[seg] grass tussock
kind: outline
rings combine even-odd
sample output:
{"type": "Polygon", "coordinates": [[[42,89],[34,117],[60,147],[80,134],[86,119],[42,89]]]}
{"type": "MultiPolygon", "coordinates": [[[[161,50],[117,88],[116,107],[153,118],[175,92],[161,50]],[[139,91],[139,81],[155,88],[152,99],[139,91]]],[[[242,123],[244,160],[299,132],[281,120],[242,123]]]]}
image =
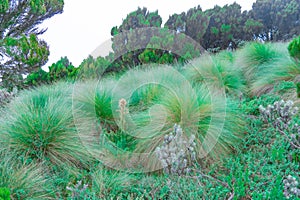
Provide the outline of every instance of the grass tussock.
{"type": "Polygon", "coordinates": [[[215,90],[224,90],[230,94],[238,94],[245,89],[244,82],[241,69],[235,66],[232,61],[231,54],[226,55],[224,54],[218,54],[220,55],[213,56],[205,55],[201,57],[190,62],[186,67],[185,74],[188,80],[194,83],[202,83],[215,90]]]}
{"type": "MultiPolygon", "coordinates": [[[[142,77],[150,83],[160,83],[164,88],[164,94],[154,99],[155,106],[151,106],[141,112],[132,113],[132,117],[130,123],[134,123],[134,129],[129,132],[142,139],[138,139],[137,152],[153,152],[155,148],[161,144],[165,134],[170,132],[175,124],[180,124],[187,137],[193,134],[197,136],[198,147],[197,152],[199,157],[209,155],[215,158],[221,155],[228,154],[239,139],[242,132],[242,124],[240,118],[241,114],[235,109],[236,105],[232,104],[227,104],[227,100],[216,92],[211,91],[200,83],[192,85],[188,79],[187,79],[177,71],[168,70],[168,67],[160,68],[149,69],[145,71],[132,72],[128,73],[126,80],[131,80],[134,85],[139,80],[134,77],[142,77]],[[226,118],[233,118],[234,120],[225,123],[226,118]]],[[[132,85],[123,83],[119,85],[125,85],[130,88],[132,85]]]]}
{"type": "Polygon", "coordinates": [[[8,188],[10,192],[11,199],[51,199],[53,195],[48,186],[51,180],[45,176],[46,170],[42,164],[33,164],[35,163],[29,164],[13,161],[9,155],[2,155],[0,163],[0,188],[8,188]]]}
{"type": "Polygon", "coordinates": [[[298,63],[293,59],[289,55],[287,48],[287,44],[283,43],[275,43],[273,44],[269,43],[265,44],[259,43],[248,43],[243,49],[239,50],[236,54],[236,58],[235,65],[242,69],[243,75],[246,81],[248,89],[248,93],[253,96],[261,96],[261,95],[269,92],[274,86],[282,81],[297,81],[297,77],[299,77],[299,71],[300,67],[298,63]]]}
{"type": "Polygon", "coordinates": [[[31,159],[40,162],[49,162],[54,165],[61,166],[83,166],[88,160],[88,155],[81,143],[76,130],[73,120],[71,95],[71,85],[61,83],[54,86],[46,86],[28,91],[22,94],[10,104],[4,114],[5,118],[1,122],[1,143],[0,147],[2,152],[10,152],[11,157],[20,157],[26,159],[31,159]]]}

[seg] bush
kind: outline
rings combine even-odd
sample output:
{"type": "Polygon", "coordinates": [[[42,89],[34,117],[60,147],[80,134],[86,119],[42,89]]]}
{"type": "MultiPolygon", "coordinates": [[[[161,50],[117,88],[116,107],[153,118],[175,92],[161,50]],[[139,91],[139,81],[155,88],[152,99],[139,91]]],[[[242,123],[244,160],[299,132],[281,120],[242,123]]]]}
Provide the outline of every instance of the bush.
{"type": "Polygon", "coordinates": [[[191,167],[195,166],[196,158],[195,147],[196,149],[196,144],[194,140],[196,135],[192,135],[188,140],[183,137],[182,129],[177,125],[175,124],[173,132],[165,136],[163,145],[161,147],[157,147],[155,151],[160,161],[165,173],[170,174],[183,175],[191,173],[191,167]]]}
{"type": "Polygon", "coordinates": [[[82,80],[98,79],[102,78],[104,73],[106,69],[111,64],[109,60],[105,58],[101,57],[99,57],[95,59],[91,56],[90,56],[84,60],[83,61],[80,65],[78,69],[78,78],[82,80]]]}
{"type": "Polygon", "coordinates": [[[40,69],[36,71],[29,74],[26,78],[23,86],[27,87],[38,86],[45,84],[47,84],[57,82],[62,80],[69,81],[73,81],[76,79],[78,72],[78,68],[75,68],[72,64],[68,59],[67,57],[62,57],[60,60],[50,66],[49,67],[49,72],[47,72],[40,68],[40,69]]]}
{"type": "Polygon", "coordinates": [[[300,36],[298,37],[293,40],[292,41],[289,45],[288,48],[290,56],[296,59],[296,60],[300,60],[300,36]]]}
{"type": "Polygon", "coordinates": [[[294,102],[290,100],[286,102],[283,100],[280,101],[276,101],[273,105],[269,105],[265,108],[262,106],[259,107],[261,114],[263,118],[264,122],[271,124],[274,128],[276,130],[284,136],[289,142],[292,147],[300,149],[300,126],[296,123],[293,121],[295,117],[298,113],[298,107],[294,107],[294,102]]]}
{"type": "Polygon", "coordinates": [[[49,74],[45,71],[43,69],[39,69],[38,71],[32,73],[27,76],[25,81],[25,85],[32,86],[38,86],[44,84],[46,84],[50,82],[49,78],[49,74]]]}

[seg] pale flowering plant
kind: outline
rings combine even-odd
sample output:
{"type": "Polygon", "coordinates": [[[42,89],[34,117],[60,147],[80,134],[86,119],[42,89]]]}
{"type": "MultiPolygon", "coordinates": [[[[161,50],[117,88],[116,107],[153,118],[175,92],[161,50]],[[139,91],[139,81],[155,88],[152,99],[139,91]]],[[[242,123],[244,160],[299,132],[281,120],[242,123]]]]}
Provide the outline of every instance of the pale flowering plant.
{"type": "Polygon", "coordinates": [[[268,105],[266,108],[261,105],[260,105],[259,109],[264,122],[270,124],[285,137],[293,148],[300,149],[300,127],[295,121],[297,115],[299,110],[298,107],[294,107],[294,102],[290,100],[286,101],[282,100],[281,101],[277,101],[272,105],[268,105]]]}
{"type": "Polygon", "coordinates": [[[298,197],[299,199],[300,195],[300,192],[299,183],[296,178],[290,175],[289,175],[283,180],[284,186],[284,196],[288,199],[293,199],[298,197]]]}
{"type": "Polygon", "coordinates": [[[70,196],[71,194],[71,199],[74,200],[81,199],[89,195],[87,195],[88,189],[88,184],[83,184],[83,182],[84,181],[80,180],[74,185],[70,185],[65,188],[71,193],[70,196]]]}
{"type": "Polygon", "coordinates": [[[168,174],[177,175],[184,175],[188,174],[192,171],[193,165],[196,161],[196,154],[195,150],[196,146],[195,139],[195,135],[191,135],[189,139],[184,137],[182,129],[180,125],[174,124],[174,131],[164,136],[164,140],[162,146],[156,148],[155,152],[163,168],[164,173],[168,174]]]}

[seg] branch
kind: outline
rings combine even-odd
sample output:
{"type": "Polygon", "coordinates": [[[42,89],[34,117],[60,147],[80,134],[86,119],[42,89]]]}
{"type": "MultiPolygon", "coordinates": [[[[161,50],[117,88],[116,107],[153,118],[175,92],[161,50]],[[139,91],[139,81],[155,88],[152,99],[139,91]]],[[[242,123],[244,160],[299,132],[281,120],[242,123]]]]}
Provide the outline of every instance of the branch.
{"type": "Polygon", "coordinates": [[[294,143],[285,132],[279,129],[278,130],[289,142],[294,148],[300,149],[300,144],[296,141],[297,144],[294,143]]]}

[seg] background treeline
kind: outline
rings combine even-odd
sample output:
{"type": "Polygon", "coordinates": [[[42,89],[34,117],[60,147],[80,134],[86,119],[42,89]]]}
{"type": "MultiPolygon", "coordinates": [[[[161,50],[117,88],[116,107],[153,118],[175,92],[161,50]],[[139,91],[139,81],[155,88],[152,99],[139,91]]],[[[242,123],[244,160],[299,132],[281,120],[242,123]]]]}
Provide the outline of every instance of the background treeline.
{"type": "Polygon", "coordinates": [[[20,22],[26,19],[26,5],[18,4],[18,6],[1,6],[3,17],[3,21],[8,23],[1,23],[1,47],[0,55],[5,55],[7,59],[1,61],[8,61],[0,63],[0,73],[2,81],[2,87],[12,89],[14,85],[23,87],[52,82],[62,78],[73,79],[80,73],[83,78],[94,78],[110,72],[118,72],[134,66],[150,63],[166,64],[171,63],[183,63],[202,54],[200,49],[195,48],[195,42],[206,50],[215,53],[225,49],[233,50],[241,46],[247,41],[257,40],[261,42],[274,41],[287,41],[300,34],[300,0],[257,0],[249,11],[242,11],[241,6],[235,3],[221,7],[217,5],[213,8],[204,11],[199,5],[179,14],[170,15],[164,25],[158,11],[151,12],[145,8],[139,8],[135,11],[128,14],[121,25],[112,27],[111,32],[113,53],[104,58],[94,59],[90,57],[84,60],[80,66],[73,66],[67,58],[63,58],[49,67],[49,73],[40,68],[48,59],[49,52],[46,42],[39,40],[36,35],[42,34],[44,30],[38,30],[35,25],[56,14],[62,12],[63,1],[53,2],[39,8],[40,0],[22,1],[13,0],[4,2],[36,2],[27,5],[31,9],[27,16],[32,15],[31,21],[23,25],[7,26],[11,21],[8,17],[4,17],[4,13],[16,12],[24,9],[20,22]],[[158,28],[151,33],[145,34],[141,28],[150,28],[148,27],[158,28]],[[170,51],[170,49],[180,49],[185,52],[170,51]],[[29,75],[28,78],[24,81],[22,75],[29,75]],[[192,38],[192,42],[186,38],[192,38]],[[134,33],[129,30],[136,30],[134,33]]]}

